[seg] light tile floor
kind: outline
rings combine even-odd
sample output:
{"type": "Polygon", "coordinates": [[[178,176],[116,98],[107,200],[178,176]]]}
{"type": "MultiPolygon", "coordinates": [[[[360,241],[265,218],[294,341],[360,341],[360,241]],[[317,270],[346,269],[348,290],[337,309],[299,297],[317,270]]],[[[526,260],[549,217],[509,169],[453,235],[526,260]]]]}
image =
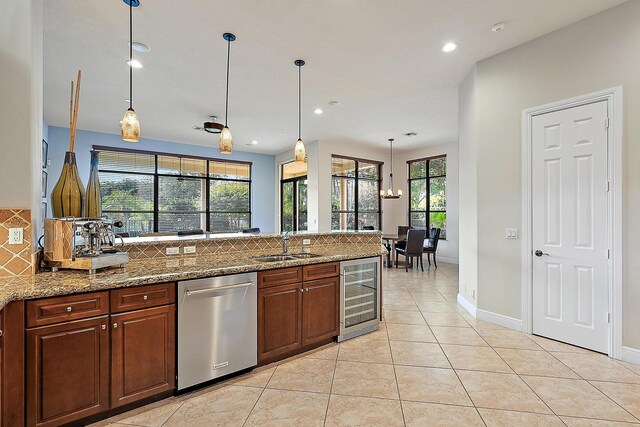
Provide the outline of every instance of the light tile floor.
{"type": "Polygon", "coordinates": [[[406,273],[403,269],[384,269],[385,321],[377,332],[339,344],[332,344],[321,349],[185,395],[169,398],[101,422],[95,425],[130,426],[465,426],[627,426],[640,424],[640,367],[617,361],[596,353],[543,338],[524,334],[474,319],[455,303],[458,278],[457,266],[441,263],[439,268],[406,273]]]}

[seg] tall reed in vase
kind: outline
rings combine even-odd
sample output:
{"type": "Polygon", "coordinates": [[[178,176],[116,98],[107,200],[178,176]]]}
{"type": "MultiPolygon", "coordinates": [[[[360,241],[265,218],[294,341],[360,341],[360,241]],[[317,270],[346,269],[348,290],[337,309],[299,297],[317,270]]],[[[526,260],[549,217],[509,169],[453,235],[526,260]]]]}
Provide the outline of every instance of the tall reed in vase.
{"type": "Polygon", "coordinates": [[[85,190],[80,179],[77,167],[74,149],[75,144],[78,110],[81,79],[81,70],[78,71],[76,90],[74,95],[74,84],[72,80],[71,85],[70,112],[70,142],[69,151],[65,153],[65,159],[60,177],[58,180],[51,193],[51,201],[53,216],[58,218],[63,217],[81,217],[83,213],[83,205],[85,197],[85,190]]]}

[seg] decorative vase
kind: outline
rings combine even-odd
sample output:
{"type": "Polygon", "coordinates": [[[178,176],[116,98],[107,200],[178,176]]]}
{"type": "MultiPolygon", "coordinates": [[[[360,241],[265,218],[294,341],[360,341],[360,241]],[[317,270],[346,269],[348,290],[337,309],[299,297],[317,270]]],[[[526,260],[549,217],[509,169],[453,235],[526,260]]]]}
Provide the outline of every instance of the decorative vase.
{"type": "Polygon", "coordinates": [[[85,216],[92,218],[101,218],[101,200],[99,176],[98,170],[99,160],[99,151],[91,150],[90,173],[88,183],[86,189],[86,197],[85,201],[86,211],[85,216]]]}
{"type": "Polygon", "coordinates": [[[65,155],[65,160],[60,177],[53,189],[51,196],[51,200],[53,216],[57,218],[66,217],[81,217],[83,212],[83,204],[85,195],[85,191],[79,176],[74,152],[68,151],[65,155]]]}

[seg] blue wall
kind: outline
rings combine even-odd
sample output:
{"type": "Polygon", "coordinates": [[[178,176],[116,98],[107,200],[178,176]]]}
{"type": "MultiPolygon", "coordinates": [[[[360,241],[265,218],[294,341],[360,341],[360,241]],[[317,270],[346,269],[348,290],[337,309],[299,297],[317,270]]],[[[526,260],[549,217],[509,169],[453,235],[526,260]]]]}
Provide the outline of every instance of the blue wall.
{"type": "MultiPolygon", "coordinates": [[[[76,137],[76,157],[80,176],[86,186],[89,174],[90,151],[93,145],[135,149],[189,155],[248,161],[252,161],[252,227],[258,227],[264,232],[274,232],[275,169],[275,156],[235,151],[229,156],[221,156],[217,149],[217,139],[213,135],[211,147],[183,144],[166,141],[148,139],[142,138],[139,143],[133,144],[123,142],[119,135],[78,130],[76,137]]],[[[69,143],[69,128],[48,126],[49,157],[50,161],[48,185],[48,196],[52,189],[60,175],[65,153],[68,149],[69,143]]]]}

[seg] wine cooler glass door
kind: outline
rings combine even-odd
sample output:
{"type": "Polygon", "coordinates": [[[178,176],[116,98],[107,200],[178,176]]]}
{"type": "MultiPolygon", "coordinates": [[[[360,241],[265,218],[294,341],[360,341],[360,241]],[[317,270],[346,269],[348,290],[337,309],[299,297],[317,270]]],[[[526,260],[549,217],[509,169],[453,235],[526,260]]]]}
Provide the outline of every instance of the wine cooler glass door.
{"type": "Polygon", "coordinates": [[[373,259],[359,260],[356,262],[347,262],[342,264],[343,298],[343,325],[344,330],[348,331],[377,321],[379,314],[379,259],[375,258],[373,259]]]}

